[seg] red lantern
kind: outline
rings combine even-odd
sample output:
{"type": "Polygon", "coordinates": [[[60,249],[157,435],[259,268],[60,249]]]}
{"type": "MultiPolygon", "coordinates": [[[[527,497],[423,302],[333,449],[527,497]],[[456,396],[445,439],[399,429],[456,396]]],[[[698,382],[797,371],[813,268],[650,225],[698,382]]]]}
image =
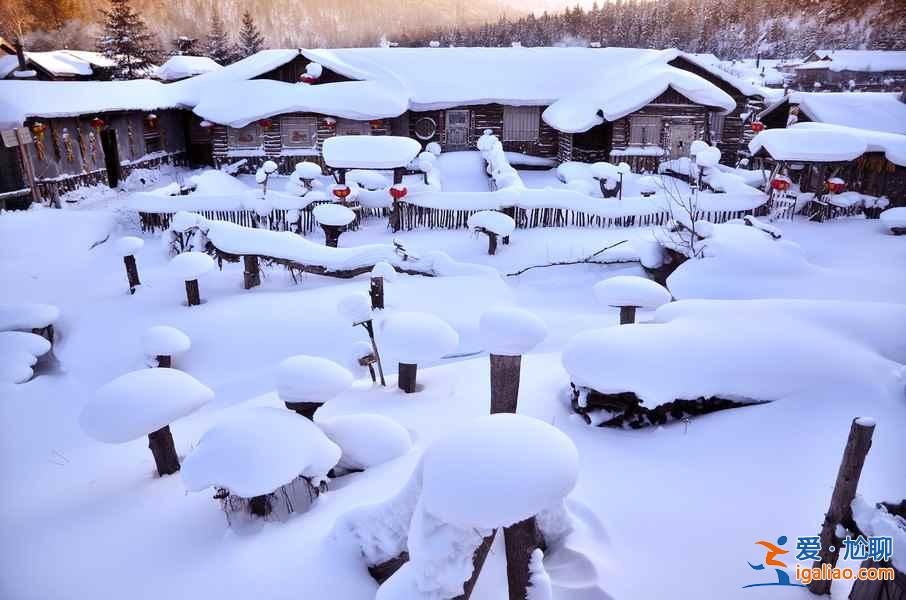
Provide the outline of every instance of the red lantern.
{"type": "Polygon", "coordinates": [[[338,199],[343,200],[348,197],[351,193],[351,189],[346,185],[338,185],[333,188],[332,192],[338,199]]]}
{"type": "Polygon", "coordinates": [[[399,184],[395,184],[389,188],[390,194],[395,201],[399,201],[406,196],[408,191],[406,187],[399,184]]]}
{"type": "Polygon", "coordinates": [[[99,131],[101,129],[106,125],[105,121],[99,117],[96,117],[91,120],[91,126],[95,129],[99,131]]]}
{"type": "Polygon", "coordinates": [[[304,73],[300,75],[299,80],[304,83],[309,84],[310,84],[314,83],[317,79],[317,78],[307,73],[304,73]]]}
{"type": "Polygon", "coordinates": [[[834,177],[835,178],[828,179],[825,184],[827,191],[833,194],[837,194],[841,193],[845,191],[846,184],[842,179],[834,177]]]}
{"type": "Polygon", "coordinates": [[[765,125],[760,121],[755,121],[751,123],[751,129],[754,133],[758,133],[764,130],[765,129],[765,125]]]}
{"type": "Polygon", "coordinates": [[[777,175],[771,182],[771,188],[776,191],[785,192],[790,188],[792,182],[788,177],[781,175],[777,175]]]}
{"type": "Polygon", "coordinates": [[[258,121],[258,123],[264,130],[268,130],[271,126],[273,122],[269,119],[265,118],[258,121]]]}
{"type": "Polygon", "coordinates": [[[374,119],[376,120],[371,120],[369,123],[372,128],[380,128],[383,124],[382,120],[378,119],[374,119]]]}

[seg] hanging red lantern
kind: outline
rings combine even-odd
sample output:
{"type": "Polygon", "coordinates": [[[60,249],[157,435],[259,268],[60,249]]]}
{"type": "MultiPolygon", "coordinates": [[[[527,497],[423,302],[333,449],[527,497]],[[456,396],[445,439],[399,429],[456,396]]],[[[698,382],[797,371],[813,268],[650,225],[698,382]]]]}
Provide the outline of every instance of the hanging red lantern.
{"type": "Polygon", "coordinates": [[[393,184],[389,189],[390,194],[395,201],[399,201],[406,196],[408,191],[406,187],[400,184],[393,184]]]}
{"type": "Polygon", "coordinates": [[[304,73],[299,76],[299,80],[304,83],[309,84],[311,84],[318,80],[317,79],[317,78],[307,73],[304,73]]]}
{"type": "Polygon", "coordinates": [[[379,119],[374,119],[376,120],[371,120],[369,123],[372,128],[378,128],[382,127],[383,123],[383,121],[379,119]]]}
{"type": "Polygon", "coordinates": [[[106,125],[105,121],[99,117],[96,117],[91,120],[91,126],[95,129],[99,131],[106,125]]]}
{"type": "Polygon", "coordinates": [[[765,126],[763,122],[759,121],[755,121],[750,124],[751,130],[755,133],[759,133],[765,129],[765,126]]]}
{"type": "Polygon", "coordinates": [[[258,123],[266,132],[271,127],[272,123],[273,122],[269,119],[265,118],[258,121],[258,123]]]}
{"type": "Polygon", "coordinates": [[[790,188],[792,182],[787,176],[779,175],[772,179],[771,184],[771,188],[776,191],[785,192],[790,188]]]}
{"type": "Polygon", "coordinates": [[[825,184],[827,191],[833,194],[837,194],[841,193],[845,191],[846,185],[842,179],[834,177],[827,180],[825,184]]]}
{"type": "Polygon", "coordinates": [[[351,193],[351,188],[346,185],[338,185],[333,187],[332,192],[338,199],[343,200],[348,197],[351,193]]]}

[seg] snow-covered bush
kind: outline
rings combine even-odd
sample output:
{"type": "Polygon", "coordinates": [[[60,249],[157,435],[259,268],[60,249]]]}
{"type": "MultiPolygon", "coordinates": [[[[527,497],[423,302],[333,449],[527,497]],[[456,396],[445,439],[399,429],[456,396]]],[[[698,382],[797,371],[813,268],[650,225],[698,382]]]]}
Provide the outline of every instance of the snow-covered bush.
{"type": "Polygon", "coordinates": [[[519,189],[525,187],[517,171],[511,166],[501,143],[497,137],[491,133],[491,130],[485,130],[484,134],[478,139],[477,146],[487,164],[487,173],[492,179],[497,189],[519,189]]]}
{"type": "Polygon", "coordinates": [[[288,178],[286,192],[299,196],[304,196],[314,189],[324,187],[317,178],[321,175],[321,167],[315,163],[306,161],[300,161],[295,166],[294,170],[288,178]]]}
{"type": "Polygon", "coordinates": [[[190,338],[177,328],[169,326],[152,326],[143,333],[141,340],[143,350],[148,366],[153,367],[172,367],[172,357],[185,353],[191,346],[190,338]]]}
{"type": "Polygon", "coordinates": [[[182,479],[188,491],[201,491],[213,486],[231,525],[235,517],[246,518],[252,516],[282,519],[290,513],[306,510],[325,487],[328,473],[340,459],[341,449],[326,437],[322,431],[310,421],[291,412],[269,407],[257,407],[243,410],[220,422],[204,434],[196,447],[184,461],[182,479]]]}
{"type": "Polygon", "coordinates": [[[389,317],[381,323],[380,338],[383,345],[392,355],[398,358],[399,364],[398,387],[408,394],[416,391],[417,363],[438,359],[455,349],[459,342],[459,336],[445,321],[431,314],[414,312],[400,312],[389,317]]]}
{"type": "Polygon", "coordinates": [[[353,381],[353,376],[348,370],[331,360],[320,357],[304,355],[297,355],[283,360],[278,366],[276,375],[277,395],[292,410],[311,420],[315,411],[327,401],[349,389],[353,381]]]}
{"type": "Polygon", "coordinates": [[[376,414],[351,414],[316,421],[317,424],[331,440],[341,448],[342,455],[334,471],[352,472],[365,470],[393,460],[405,454],[411,449],[412,441],[408,431],[397,422],[385,416],[376,414]]]}
{"type": "Polygon", "coordinates": [[[0,336],[0,383],[23,383],[29,381],[33,376],[33,368],[40,357],[48,353],[51,348],[51,343],[43,337],[29,332],[15,331],[1,331],[0,336]]]}
{"type": "Polygon", "coordinates": [[[182,211],[178,211],[171,217],[167,232],[162,238],[167,246],[168,252],[172,256],[189,251],[204,251],[207,241],[199,227],[205,219],[196,213],[182,211]]]}
{"type": "Polygon", "coordinates": [[[168,424],[192,413],[214,398],[214,392],[187,373],[170,368],[141,369],[125,374],[102,386],[93,398],[86,403],[79,418],[81,427],[89,436],[102,442],[116,444],[124,443],[147,435],[159,475],[173,474],[181,468],[168,424]]]}
{"type": "Polygon", "coordinates": [[[498,211],[487,211],[479,211],[470,215],[467,221],[468,228],[476,233],[483,233],[488,236],[488,254],[493,256],[496,252],[498,243],[498,238],[503,237],[506,243],[508,236],[515,230],[515,221],[510,216],[498,211]]]}
{"type": "Polygon", "coordinates": [[[644,277],[632,276],[616,276],[601,281],[594,286],[594,294],[600,302],[608,306],[620,308],[620,324],[634,323],[636,308],[655,309],[671,301],[671,294],[666,288],[655,282],[644,277]]]}

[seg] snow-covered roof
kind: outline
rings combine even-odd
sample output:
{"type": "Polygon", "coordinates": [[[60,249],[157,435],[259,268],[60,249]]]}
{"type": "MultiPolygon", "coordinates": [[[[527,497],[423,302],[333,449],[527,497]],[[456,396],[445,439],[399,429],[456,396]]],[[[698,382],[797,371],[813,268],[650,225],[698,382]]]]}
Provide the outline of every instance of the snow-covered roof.
{"type": "Polygon", "coordinates": [[[868,152],[883,152],[892,163],[906,166],[906,136],[854,128],[811,122],[813,123],[800,123],[786,129],[770,129],[763,131],[754,137],[749,144],[750,151],[755,154],[763,150],[776,160],[821,162],[851,161],[868,152]]]}
{"type": "Polygon", "coordinates": [[[829,69],[836,72],[843,71],[875,72],[896,71],[906,71],[906,51],[858,50],[819,50],[814,53],[822,60],[807,62],[796,66],[795,70],[829,69]]]}
{"type": "Polygon", "coordinates": [[[26,52],[26,58],[52,74],[56,76],[90,76],[93,72],[92,67],[90,63],[63,50],[56,51],[36,52],[26,52]]]}
{"type": "Polygon", "coordinates": [[[410,163],[421,150],[421,146],[417,141],[410,138],[398,136],[334,136],[324,141],[322,152],[325,164],[331,167],[340,168],[390,169],[405,166],[410,163]]]}
{"type": "Polygon", "coordinates": [[[186,106],[192,107],[199,103],[202,93],[216,89],[216,85],[225,83],[252,79],[279,67],[291,61],[300,54],[298,49],[267,49],[238,61],[224,68],[174,83],[170,86],[178,95],[182,103],[186,106]]]}
{"type": "Polygon", "coordinates": [[[877,92],[832,92],[828,93],[806,92],[793,92],[767,108],[758,117],[762,118],[788,103],[798,105],[801,112],[813,121],[892,133],[906,134],[906,104],[898,99],[899,93],[877,92]]]}
{"type": "Polygon", "coordinates": [[[222,69],[223,67],[209,57],[197,56],[172,56],[165,62],[154,70],[154,78],[164,81],[172,81],[179,80],[222,69]]]}
{"type": "Polygon", "coordinates": [[[17,55],[2,55],[0,58],[0,79],[6,78],[11,73],[19,66],[17,55]]]}
{"type": "Polygon", "coordinates": [[[6,129],[20,126],[27,118],[36,117],[50,118],[89,115],[106,112],[133,110],[150,111],[175,107],[179,105],[174,94],[163,83],[147,80],[125,81],[81,81],[65,82],[43,81],[0,81],[0,128],[6,129]]]}
{"type": "Polygon", "coordinates": [[[722,68],[719,59],[712,54],[702,54],[688,53],[673,49],[663,51],[667,55],[675,54],[675,58],[681,58],[686,60],[711,74],[737,89],[745,96],[758,96],[763,95],[762,90],[758,87],[722,68]]]}

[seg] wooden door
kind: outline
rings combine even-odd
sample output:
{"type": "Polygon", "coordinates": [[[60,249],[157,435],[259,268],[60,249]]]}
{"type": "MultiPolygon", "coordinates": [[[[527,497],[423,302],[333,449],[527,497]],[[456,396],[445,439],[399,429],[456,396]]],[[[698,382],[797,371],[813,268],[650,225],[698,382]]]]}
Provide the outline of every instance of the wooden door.
{"type": "Polygon", "coordinates": [[[460,150],[468,148],[468,138],[470,115],[470,110],[448,110],[446,113],[446,145],[448,150],[460,150]]]}
{"type": "Polygon", "coordinates": [[[110,188],[116,188],[121,178],[121,170],[116,131],[112,126],[100,131],[101,143],[105,159],[105,167],[107,172],[108,184],[110,188]]]}
{"type": "Polygon", "coordinates": [[[695,137],[695,126],[690,124],[671,124],[668,140],[669,144],[668,152],[670,160],[686,156],[689,156],[689,148],[695,137]]]}

